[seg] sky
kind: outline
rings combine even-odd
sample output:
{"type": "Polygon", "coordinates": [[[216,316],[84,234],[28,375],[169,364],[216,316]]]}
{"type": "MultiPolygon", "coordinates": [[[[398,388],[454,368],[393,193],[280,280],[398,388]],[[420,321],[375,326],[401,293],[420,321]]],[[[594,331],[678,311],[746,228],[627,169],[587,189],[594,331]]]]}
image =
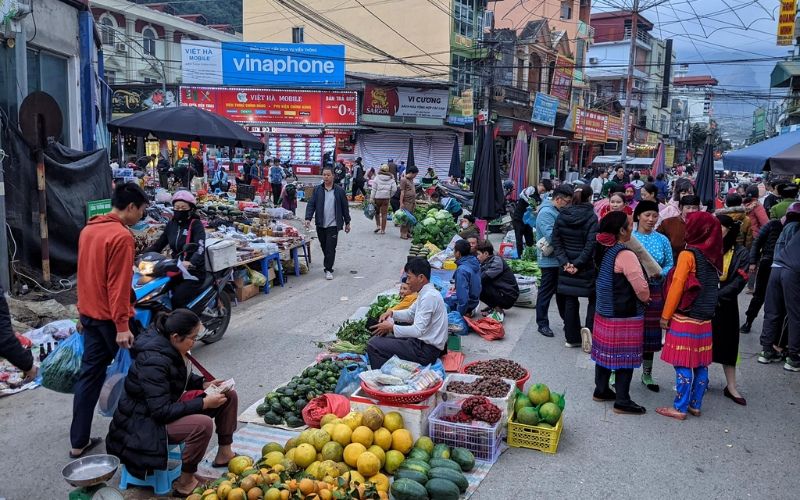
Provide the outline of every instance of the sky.
{"type": "MultiPolygon", "coordinates": [[[[775,60],[761,61],[757,59],[779,58],[788,55],[792,47],[776,45],[777,21],[780,2],[775,0],[648,0],[640,0],[640,6],[652,7],[641,13],[656,26],[650,33],[655,37],[663,39],[673,38],[678,63],[690,62],[689,75],[702,75],[709,74],[720,81],[715,111],[719,118],[745,117],[749,120],[756,105],[767,106],[769,102],[781,103],[777,100],[769,101],[763,98],[770,94],[769,83],[770,74],[775,64],[775,60]],[[749,61],[723,65],[717,61],[756,59],[749,61]]],[[[632,0],[592,0],[593,12],[631,8],[632,0]]],[[[772,89],[772,94],[784,95],[783,89],[772,89]]]]}

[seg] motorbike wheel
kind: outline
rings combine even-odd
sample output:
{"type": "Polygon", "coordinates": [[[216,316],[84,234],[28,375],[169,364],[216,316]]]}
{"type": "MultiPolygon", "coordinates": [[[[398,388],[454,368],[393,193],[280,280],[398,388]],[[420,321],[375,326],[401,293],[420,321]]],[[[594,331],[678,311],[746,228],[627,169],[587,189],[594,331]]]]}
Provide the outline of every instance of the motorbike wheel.
{"type": "Polygon", "coordinates": [[[200,339],[205,344],[211,344],[221,340],[229,325],[231,317],[232,306],[231,299],[228,293],[222,292],[219,298],[223,312],[222,310],[223,315],[218,326],[215,330],[211,331],[200,339]]]}

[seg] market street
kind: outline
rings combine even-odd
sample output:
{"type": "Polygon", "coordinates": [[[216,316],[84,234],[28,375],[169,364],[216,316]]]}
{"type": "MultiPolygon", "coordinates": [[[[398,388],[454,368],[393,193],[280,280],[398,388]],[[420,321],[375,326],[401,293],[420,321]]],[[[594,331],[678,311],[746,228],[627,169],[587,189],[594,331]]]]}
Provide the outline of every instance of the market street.
{"type": "MultiPolygon", "coordinates": [[[[602,493],[604,497],[633,498],[746,498],[791,498],[800,456],[800,430],[797,413],[800,402],[800,378],[776,365],[760,365],[755,362],[758,334],[742,335],[741,390],[748,400],[748,407],[738,407],[722,396],[723,378],[719,364],[710,368],[711,383],[701,417],[681,422],[657,416],[654,409],[672,400],[673,367],[656,360],[654,375],[662,388],[661,394],[650,393],[639,383],[637,370],[631,392],[633,399],[649,410],[642,418],[612,414],[610,404],[592,402],[594,364],[578,349],[564,349],[560,320],[553,321],[556,338],[548,339],[534,332],[532,309],[513,309],[505,316],[506,339],[490,343],[472,334],[463,341],[467,362],[486,357],[508,357],[532,369],[531,382],[543,382],[567,396],[564,429],[556,456],[525,449],[506,450],[472,498],[584,498],[602,493]]],[[[309,365],[319,352],[316,342],[330,338],[337,326],[381,292],[397,283],[408,248],[392,226],[385,236],[372,234],[373,225],[358,210],[352,209],[353,231],[348,235],[341,233],[334,281],[324,281],[318,244],[314,242],[311,274],[297,278],[291,276],[285,288],[274,288],[269,295],[253,299],[235,309],[231,328],[220,343],[195,349],[196,357],[219,378],[235,377],[241,410],[309,365]]],[[[0,468],[0,497],[12,500],[35,498],[65,498],[70,488],[60,477],[60,469],[67,463],[68,437],[72,397],[40,388],[0,399],[0,420],[3,424],[5,450],[0,468]]],[[[106,436],[109,419],[96,416],[93,436],[106,436]]],[[[151,498],[148,490],[128,490],[127,498],[151,498]]],[[[740,303],[746,305],[750,295],[741,294],[740,303]]],[[[752,331],[760,332],[760,317],[752,331]]],[[[557,317],[553,304],[550,318],[557,317]]]]}

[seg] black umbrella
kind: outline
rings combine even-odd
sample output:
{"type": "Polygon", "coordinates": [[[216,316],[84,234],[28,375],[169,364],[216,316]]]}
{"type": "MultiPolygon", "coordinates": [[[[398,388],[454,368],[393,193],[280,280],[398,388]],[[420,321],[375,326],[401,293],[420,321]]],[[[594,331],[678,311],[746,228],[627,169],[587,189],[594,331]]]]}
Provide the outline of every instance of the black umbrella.
{"type": "Polygon", "coordinates": [[[461,171],[461,167],[460,156],[459,151],[458,136],[455,136],[454,139],[453,151],[448,175],[459,180],[462,176],[461,171]]]}
{"type": "Polygon", "coordinates": [[[697,174],[695,190],[702,204],[710,208],[712,212],[715,205],[716,188],[715,190],[713,147],[710,143],[707,143],[704,148],[702,160],[697,174]]]}
{"type": "Polygon", "coordinates": [[[493,142],[493,132],[491,126],[483,126],[482,140],[479,144],[473,176],[472,189],[475,194],[472,213],[476,218],[490,221],[505,213],[504,193],[493,142]]]}
{"type": "Polygon", "coordinates": [[[123,118],[109,122],[108,128],[111,132],[142,137],[152,135],[159,139],[168,139],[203,143],[221,146],[244,147],[259,149],[264,149],[264,144],[254,135],[247,131],[240,125],[226,118],[196,107],[188,106],[180,106],[148,110],[123,118]]]}
{"type": "Polygon", "coordinates": [[[408,154],[407,156],[406,167],[415,166],[414,149],[413,138],[412,136],[409,140],[408,154]]]}

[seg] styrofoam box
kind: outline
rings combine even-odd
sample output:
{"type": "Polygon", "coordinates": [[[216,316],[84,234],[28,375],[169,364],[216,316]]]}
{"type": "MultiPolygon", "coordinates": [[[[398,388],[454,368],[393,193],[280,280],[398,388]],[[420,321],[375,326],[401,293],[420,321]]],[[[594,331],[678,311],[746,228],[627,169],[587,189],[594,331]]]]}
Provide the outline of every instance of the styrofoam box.
{"type": "Polygon", "coordinates": [[[428,417],[432,413],[436,406],[436,397],[434,394],[424,401],[414,404],[397,404],[380,402],[367,396],[363,393],[361,387],[350,397],[350,403],[351,411],[357,411],[362,412],[374,405],[380,408],[385,414],[389,412],[397,412],[401,414],[403,418],[405,428],[410,431],[415,440],[421,436],[428,436],[428,417]]]}
{"type": "Polygon", "coordinates": [[[222,239],[207,239],[205,251],[207,255],[207,261],[212,272],[221,271],[228,268],[234,267],[236,263],[236,242],[232,240],[222,239]]]}
{"type": "MultiPolygon", "coordinates": [[[[482,377],[478,375],[454,373],[448,375],[437,394],[437,405],[443,402],[456,403],[471,397],[473,395],[451,392],[447,392],[446,388],[450,382],[454,381],[467,382],[472,382],[482,377]]],[[[509,416],[513,411],[515,402],[514,396],[516,387],[516,381],[505,379],[501,379],[510,385],[509,393],[505,397],[499,398],[487,398],[492,403],[499,407],[502,413],[502,422],[507,421],[509,416]]]]}

